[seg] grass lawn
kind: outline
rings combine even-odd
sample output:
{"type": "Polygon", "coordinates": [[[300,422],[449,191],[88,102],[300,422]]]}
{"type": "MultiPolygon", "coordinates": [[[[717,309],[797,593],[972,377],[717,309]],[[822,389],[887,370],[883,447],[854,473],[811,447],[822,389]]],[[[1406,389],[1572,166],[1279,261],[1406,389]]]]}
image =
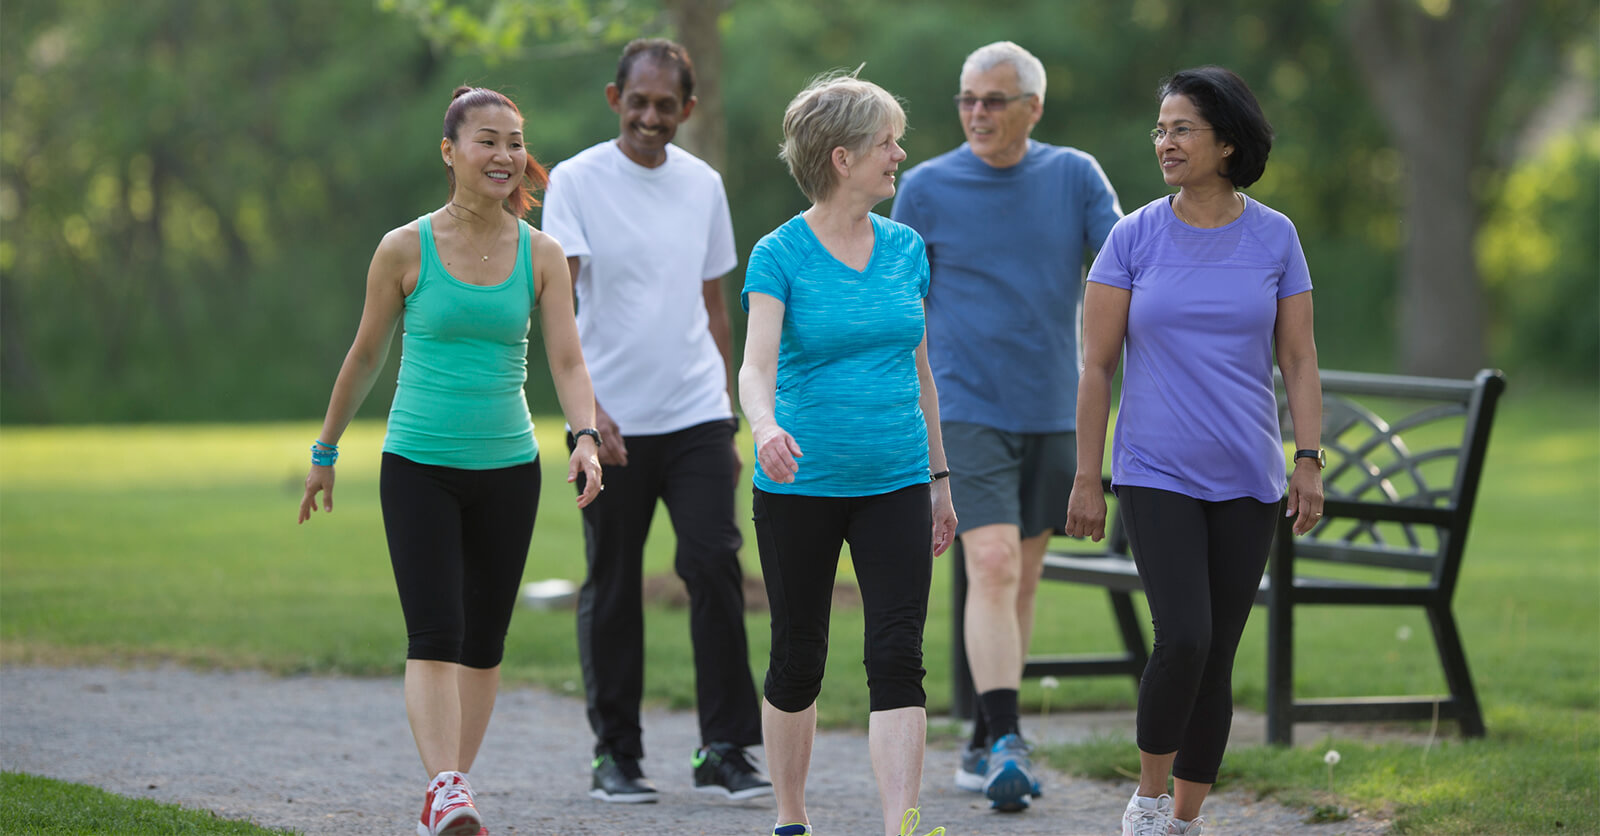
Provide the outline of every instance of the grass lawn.
{"type": "MultiPolygon", "coordinates": [[[[359,423],[344,438],[334,512],[294,525],[313,422],[273,425],[46,428],[6,427],[0,434],[0,659],[10,663],[125,663],[168,659],[196,665],[397,676],[403,666],[405,636],[383,540],[376,485],[381,424],[359,423]]],[[[1363,744],[1348,740],[1303,741],[1294,749],[1254,748],[1229,756],[1223,779],[1301,804],[1387,809],[1405,833],[1600,832],[1600,483],[1600,401],[1593,390],[1521,392],[1513,380],[1494,434],[1455,609],[1490,731],[1486,740],[1462,741],[1447,723],[1437,745],[1363,744]],[[1330,783],[1321,755],[1329,747],[1344,755],[1330,783]]],[[[1339,696],[1349,681],[1365,693],[1437,693],[1445,690],[1421,611],[1342,608],[1303,611],[1297,626],[1296,688],[1304,696],[1339,696]]],[[[546,485],[525,578],[583,578],[582,533],[565,474],[559,419],[539,420],[546,485]]],[[[520,610],[513,622],[504,669],[506,680],[577,692],[580,680],[572,611],[520,610]]],[[[1035,648],[1052,652],[1110,650],[1117,644],[1101,591],[1050,584],[1041,595],[1035,648]]],[[[647,699],[686,709],[693,695],[686,611],[656,603],[649,611],[647,699]]],[[[860,609],[836,607],[829,676],[819,703],[824,725],[865,725],[860,609]]],[[[925,653],[931,714],[949,709],[949,572],[936,570],[925,653]]],[[[1126,678],[1072,679],[1050,698],[1053,708],[1131,707],[1135,694],[1126,678]]],[[[1045,752],[1053,763],[1091,776],[1133,767],[1131,744],[1109,741],[1045,752]]],[[[1264,693],[1264,618],[1256,614],[1239,653],[1235,690],[1240,704],[1260,709],[1264,693]]],[[[672,541],[663,511],[649,548],[647,574],[670,574],[672,541]]],[[[768,647],[765,613],[748,616],[753,671],[759,679],[768,647]]],[[[760,572],[748,523],[748,491],[740,491],[747,572],[760,572]]],[[[1043,692],[1025,682],[1023,704],[1038,709],[1043,692]]]]}
{"type": "Polygon", "coordinates": [[[0,773],[0,833],[72,836],[100,836],[111,833],[127,836],[170,836],[174,834],[239,834],[243,836],[271,836],[290,832],[222,818],[211,812],[187,809],[179,806],[126,798],[97,789],[13,772],[0,773]]]}

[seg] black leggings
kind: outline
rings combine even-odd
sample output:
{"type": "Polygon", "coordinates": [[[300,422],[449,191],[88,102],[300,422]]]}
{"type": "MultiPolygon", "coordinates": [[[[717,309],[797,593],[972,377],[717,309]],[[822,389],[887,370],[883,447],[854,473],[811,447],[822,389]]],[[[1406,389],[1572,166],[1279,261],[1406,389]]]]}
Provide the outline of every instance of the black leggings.
{"type": "Polygon", "coordinates": [[[1137,744],[1141,751],[1159,755],[1176,751],[1172,775],[1191,782],[1214,784],[1232,725],[1232,663],[1266,563],[1281,504],[1267,504],[1247,497],[1210,503],[1170,491],[1121,485],[1117,490],[1123,519],[1152,616],[1155,646],[1142,677],[1137,706],[1137,744]]]}
{"type": "Polygon", "coordinates": [[[833,587],[842,545],[848,541],[864,607],[865,633],[864,655],[871,711],[926,706],[922,645],[932,573],[931,505],[928,485],[919,484],[885,494],[860,497],[815,497],[754,491],[753,517],[771,614],[772,644],[763,694],[774,707],[792,714],[812,705],[820,692],[827,656],[833,587]]]}
{"type": "Polygon", "coordinates": [[[383,453],[380,477],[380,497],[389,551],[409,637],[407,659],[446,661],[481,669],[495,668],[502,659],[506,634],[518,593],[536,516],[541,480],[538,462],[491,470],[469,470],[421,464],[391,453],[383,453]]]}

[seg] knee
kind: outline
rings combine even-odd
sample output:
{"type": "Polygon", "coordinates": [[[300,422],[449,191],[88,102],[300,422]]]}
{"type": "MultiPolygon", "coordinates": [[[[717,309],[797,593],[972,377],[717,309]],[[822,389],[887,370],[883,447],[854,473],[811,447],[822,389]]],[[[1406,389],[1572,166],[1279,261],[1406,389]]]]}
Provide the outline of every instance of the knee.
{"type": "Polygon", "coordinates": [[[922,685],[925,675],[921,652],[915,648],[909,648],[896,652],[877,652],[870,655],[866,663],[870,710],[879,711],[910,707],[923,707],[926,703],[926,695],[922,685]]]}
{"type": "Polygon", "coordinates": [[[729,546],[725,544],[717,548],[679,549],[674,559],[674,571],[691,590],[705,584],[720,585],[732,584],[736,586],[742,584],[743,573],[737,554],[737,545],[729,546]]]}
{"type": "Polygon", "coordinates": [[[802,710],[814,703],[820,692],[826,664],[827,644],[825,640],[821,642],[792,643],[781,652],[777,646],[773,648],[763,689],[764,697],[775,707],[790,713],[802,710]]]}
{"type": "Polygon", "coordinates": [[[1162,667],[1186,677],[1198,679],[1205,670],[1210,650],[1209,630],[1179,630],[1169,632],[1157,638],[1155,645],[1160,655],[1162,667]]]}
{"type": "Polygon", "coordinates": [[[1021,578],[1021,561],[1020,550],[1017,545],[1000,538],[982,538],[975,541],[969,546],[964,542],[964,552],[969,583],[972,588],[979,590],[1008,590],[1017,588],[1021,578]]]}
{"type": "Polygon", "coordinates": [[[436,630],[424,632],[413,632],[408,637],[407,660],[413,660],[461,663],[463,659],[463,643],[461,634],[455,631],[436,630]]]}

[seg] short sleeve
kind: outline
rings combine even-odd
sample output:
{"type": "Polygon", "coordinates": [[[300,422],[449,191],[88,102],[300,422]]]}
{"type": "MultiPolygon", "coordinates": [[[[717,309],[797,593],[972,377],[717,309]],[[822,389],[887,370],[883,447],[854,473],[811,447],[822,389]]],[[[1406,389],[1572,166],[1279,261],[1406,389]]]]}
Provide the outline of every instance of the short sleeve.
{"type": "Polygon", "coordinates": [[[581,193],[581,188],[572,181],[572,173],[569,165],[557,165],[553,171],[544,196],[542,218],[543,231],[558,241],[567,257],[587,257],[593,253],[584,232],[580,216],[582,212],[577,204],[577,195],[581,193]]]}
{"type": "Polygon", "coordinates": [[[714,190],[712,212],[709,224],[705,263],[702,270],[702,279],[709,281],[720,277],[732,270],[738,262],[730,210],[723,182],[720,176],[713,172],[714,190]]]}
{"type": "Polygon", "coordinates": [[[1284,248],[1284,256],[1283,273],[1279,280],[1277,298],[1282,299],[1312,290],[1308,263],[1292,222],[1286,221],[1289,229],[1284,248]]]}
{"type": "Polygon", "coordinates": [[[1085,165],[1080,168],[1081,187],[1085,196],[1084,213],[1084,246],[1091,251],[1097,251],[1101,249],[1113,228],[1123,215],[1117,196],[1112,185],[1097,161],[1092,157],[1087,157],[1085,165]]]}
{"type": "Polygon", "coordinates": [[[930,289],[930,267],[926,252],[926,245],[920,234],[913,229],[907,228],[910,241],[909,251],[917,272],[919,298],[926,299],[930,289]]]}
{"type": "Polygon", "coordinates": [[[893,220],[906,225],[919,232],[924,228],[920,225],[923,220],[917,210],[915,195],[916,190],[914,170],[906,175],[891,209],[889,217],[893,220]]]}
{"type": "Polygon", "coordinates": [[[1131,259],[1134,225],[1129,218],[1114,224],[1093,262],[1087,277],[1088,281],[1125,289],[1132,289],[1132,274],[1131,259]]]}
{"type": "Polygon", "coordinates": [[[780,262],[779,255],[782,249],[775,240],[778,230],[762,238],[753,249],[745,271],[745,283],[740,295],[740,305],[746,313],[750,309],[748,297],[751,292],[767,294],[788,306],[789,273],[780,262]]]}

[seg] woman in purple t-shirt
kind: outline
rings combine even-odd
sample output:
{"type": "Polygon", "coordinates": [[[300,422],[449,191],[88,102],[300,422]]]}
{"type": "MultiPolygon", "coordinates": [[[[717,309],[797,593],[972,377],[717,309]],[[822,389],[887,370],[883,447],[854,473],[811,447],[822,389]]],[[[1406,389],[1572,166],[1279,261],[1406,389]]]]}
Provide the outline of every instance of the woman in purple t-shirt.
{"type": "Polygon", "coordinates": [[[1296,518],[1294,532],[1306,533],[1321,515],[1320,396],[1309,273],[1294,227],[1285,216],[1239,193],[1262,176],[1273,134],[1247,84],[1225,68],[1205,67],[1179,72],[1162,84],[1158,124],[1151,133],[1164,181],[1179,190],[1131,213],[1115,226],[1090,271],[1084,311],[1084,361],[1078,397],[1078,465],[1065,532],[1101,540],[1107,511],[1100,477],[1112,380],[1125,349],[1127,359],[1113,450],[1112,479],[1152,616],[1156,642],[1141,681],[1137,717],[1141,782],[1122,819],[1124,836],[1199,832],[1199,808],[1216,777],[1231,726],[1233,658],[1267,559],[1279,507],[1296,518]],[[1272,368],[1274,353],[1284,378],[1297,449],[1292,477],[1286,479],[1272,368]]]}

